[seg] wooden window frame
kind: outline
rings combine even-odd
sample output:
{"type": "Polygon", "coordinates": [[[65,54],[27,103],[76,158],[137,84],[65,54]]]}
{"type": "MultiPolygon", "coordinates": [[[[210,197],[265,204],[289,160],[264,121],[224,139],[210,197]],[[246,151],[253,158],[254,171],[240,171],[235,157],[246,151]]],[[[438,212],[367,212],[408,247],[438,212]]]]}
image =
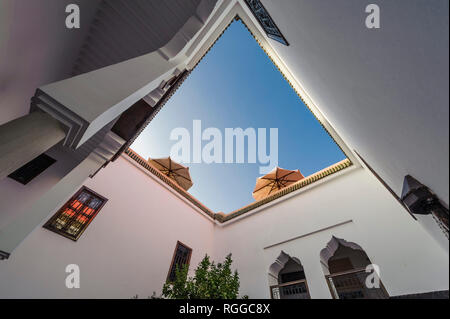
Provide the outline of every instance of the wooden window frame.
{"type": "Polygon", "coordinates": [[[44,228],[76,242],[78,240],[98,214],[104,206],[108,200],[108,199],[100,195],[96,192],[85,186],[82,186],[62,207],[58,209],[58,211],[43,225],[43,229],[44,228]],[[82,227],[76,236],[71,235],[63,231],[57,229],[51,226],[52,224],[70,204],[74,200],[84,191],[88,192],[102,200],[102,204],[98,208],[92,216],[82,227]]]}
{"type": "Polygon", "coordinates": [[[172,258],[172,259],[167,276],[166,281],[167,282],[169,283],[173,281],[170,280],[170,275],[174,266],[175,259],[177,251],[179,246],[182,246],[188,249],[189,250],[189,254],[187,258],[187,262],[186,265],[190,266],[190,262],[192,254],[192,248],[191,248],[185,244],[179,241],[177,241],[172,258]]]}

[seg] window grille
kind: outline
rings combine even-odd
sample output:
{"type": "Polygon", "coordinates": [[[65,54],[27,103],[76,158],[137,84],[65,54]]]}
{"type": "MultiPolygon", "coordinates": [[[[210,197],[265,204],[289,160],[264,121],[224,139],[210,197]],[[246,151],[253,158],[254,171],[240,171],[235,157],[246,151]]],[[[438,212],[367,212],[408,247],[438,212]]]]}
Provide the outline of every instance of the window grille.
{"type": "Polygon", "coordinates": [[[107,201],[106,199],[86,187],[82,187],[47,223],[43,227],[59,234],[75,241],[78,239],[95,217],[107,201]]]}
{"type": "Polygon", "coordinates": [[[192,249],[188,247],[180,242],[177,242],[177,246],[176,247],[171,265],[168,276],[167,281],[172,282],[175,280],[176,276],[176,268],[181,269],[183,265],[189,265],[190,260],[192,252],[192,249]]]}

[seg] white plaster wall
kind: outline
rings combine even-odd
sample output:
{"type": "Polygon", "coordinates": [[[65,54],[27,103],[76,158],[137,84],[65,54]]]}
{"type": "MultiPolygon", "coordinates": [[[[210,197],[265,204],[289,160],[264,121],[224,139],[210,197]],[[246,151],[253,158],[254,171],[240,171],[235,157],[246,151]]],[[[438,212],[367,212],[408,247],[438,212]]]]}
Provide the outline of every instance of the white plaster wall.
{"type": "Polygon", "coordinates": [[[271,44],[331,124],[350,147],[356,149],[393,189],[400,196],[404,176],[410,174],[429,187],[448,205],[449,195],[449,38],[449,0],[379,0],[375,1],[347,0],[285,0],[281,1],[261,0],[290,44],[286,46],[271,40],[271,44]],[[364,22],[367,16],[365,9],[369,3],[376,3],[380,8],[381,29],[367,29],[364,22]]]}
{"type": "MultiPolygon", "coordinates": [[[[177,240],[181,241],[193,249],[191,265],[196,266],[206,253],[212,256],[214,224],[201,214],[194,212],[192,208],[125,159],[120,158],[97,174],[94,179],[88,179],[84,185],[94,190],[109,200],[78,241],[74,242],[40,227],[33,231],[21,245],[15,249],[10,259],[0,262],[0,298],[130,298],[137,294],[142,298],[150,297],[154,291],[160,294],[168,272],[177,240]],[[81,289],[66,289],[65,284],[65,267],[69,264],[79,264],[81,273],[81,289]]],[[[49,212],[50,218],[53,212],[49,212]]]]}
{"type": "Polygon", "coordinates": [[[78,164],[78,161],[73,158],[68,154],[62,151],[58,144],[45,153],[56,160],[56,162],[36,177],[26,185],[24,185],[10,178],[5,178],[0,180],[0,229],[5,226],[14,218],[16,213],[21,211],[35,201],[58,182],[78,164]]]}
{"type": "Polygon", "coordinates": [[[30,100],[37,88],[45,84],[61,80],[70,76],[72,68],[87,34],[100,0],[47,0],[43,1],[15,0],[0,0],[0,124],[5,123],[28,113],[30,108],[30,100]],[[77,3],[80,8],[81,29],[66,29],[65,24],[66,15],[65,8],[69,3],[77,3]]]}
{"type": "Polygon", "coordinates": [[[332,176],[327,180],[312,185],[296,195],[275,205],[223,226],[217,226],[138,167],[122,157],[83,184],[110,199],[77,243],[38,226],[14,251],[9,259],[0,262],[0,298],[130,298],[135,295],[145,298],[155,292],[159,294],[165,281],[177,240],[193,248],[191,270],[195,268],[206,252],[219,262],[229,253],[233,254],[234,266],[239,270],[241,281],[241,294],[256,298],[269,298],[268,269],[282,251],[299,260],[304,268],[312,298],[331,298],[318,255],[333,235],[358,244],[365,250],[372,262],[380,266],[382,281],[391,296],[448,289],[449,255],[403,209],[383,186],[366,169],[354,167],[332,176]],[[65,267],[72,263],[80,265],[81,274],[81,289],[67,289],[65,285],[65,267]],[[269,248],[263,248],[302,235],[306,236],[269,248]],[[353,221],[342,225],[318,232],[317,231],[349,220],[353,221]]]}
{"type": "Polygon", "coordinates": [[[375,178],[362,168],[354,168],[344,174],[310,189],[298,195],[253,215],[217,229],[215,233],[215,257],[220,258],[231,251],[235,265],[240,273],[241,285],[241,293],[246,294],[253,298],[269,298],[268,269],[282,251],[299,259],[304,268],[312,298],[331,298],[320,262],[319,253],[334,236],[357,243],[365,250],[372,262],[380,266],[382,281],[391,296],[448,289],[449,264],[448,255],[393,198],[388,192],[375,178]],[[347,221],[354,220],[352,222],[307,236],[267,249],[265,247],[347,221]]]}

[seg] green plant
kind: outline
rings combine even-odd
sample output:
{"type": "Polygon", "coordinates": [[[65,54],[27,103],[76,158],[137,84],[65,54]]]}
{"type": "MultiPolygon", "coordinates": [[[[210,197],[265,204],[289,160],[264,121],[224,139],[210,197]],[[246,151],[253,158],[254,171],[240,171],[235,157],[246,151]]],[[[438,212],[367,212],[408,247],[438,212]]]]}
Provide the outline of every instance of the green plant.
{"type": "Polygon", "coordinates": [[[232,272],[231,267],[232,261],[231,254],[226,257],[225,262],[216,264],[210,261],[210,258],[207,254],[200,263],[195,271],[194,277],[188,277],[188,266],[186,265],[180,268],[176,267],[176,275],[174,282],[168,282],[163,286],[162,296],[166,298],[177,299],[234,299],[238,298],[239,288],[239,276],[237,271],[232,272]]]}

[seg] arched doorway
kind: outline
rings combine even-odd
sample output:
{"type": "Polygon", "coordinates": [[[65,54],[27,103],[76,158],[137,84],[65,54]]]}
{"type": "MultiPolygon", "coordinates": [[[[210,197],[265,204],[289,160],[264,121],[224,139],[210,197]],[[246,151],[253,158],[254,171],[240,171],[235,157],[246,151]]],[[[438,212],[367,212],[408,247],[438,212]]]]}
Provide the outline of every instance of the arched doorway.
{"type": "Polygon", "coordinates": [[[292,257],[282,251],[281,253],[273,264],[269,267],[269,281],[271,296],[272,299],[310,299],[310,296],[306,279],[305,273],[300,261],[296,258],[292,257]]]}
{"type": "Polygon", "coordinates": [[[366,267],[373,264],[363,249],[357,244],[340,239],[333,236],[327,247],[322,250],[320,254],[321,262],[330,291],[335,299],[384,299],[389,297],[373,267],[368,268],[366,267]]]}

